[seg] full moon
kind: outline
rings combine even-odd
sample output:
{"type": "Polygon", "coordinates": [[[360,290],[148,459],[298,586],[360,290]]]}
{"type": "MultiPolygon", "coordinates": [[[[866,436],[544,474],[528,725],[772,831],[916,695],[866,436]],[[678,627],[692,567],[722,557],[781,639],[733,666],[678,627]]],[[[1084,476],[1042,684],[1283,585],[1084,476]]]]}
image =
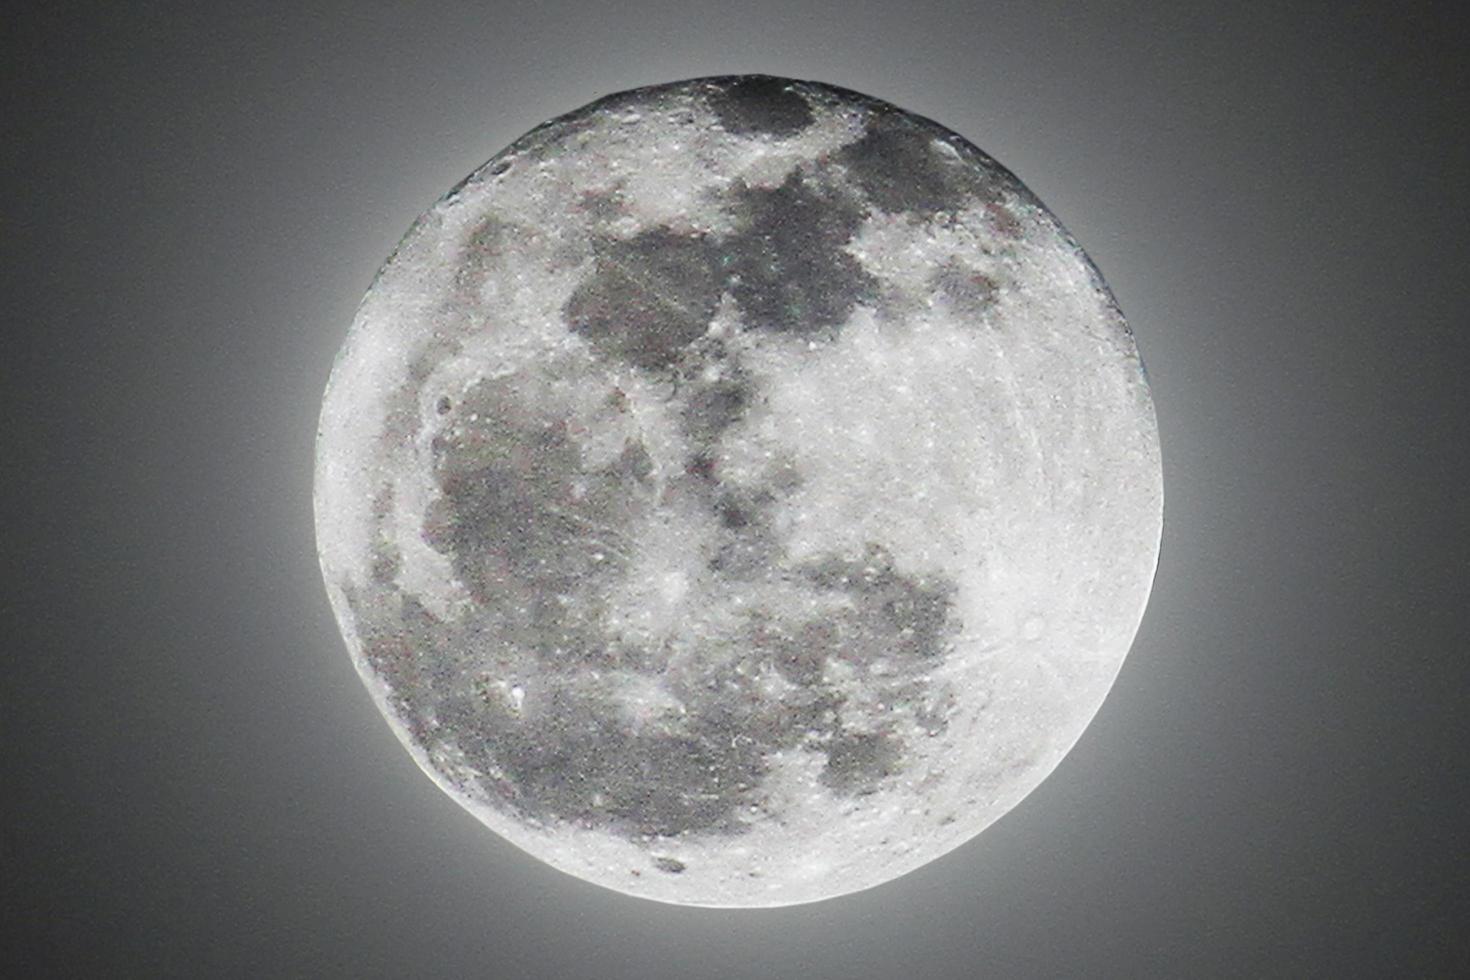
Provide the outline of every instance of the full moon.
{"type": "Polygon", "coordinates": [[[1157,426],[1136,342],[1100,274],[1056,218],[1008,171],[959,135],[880,100],[823,84],[760,75],[696,79],[612,95],[535,128],[448,192],[413,225],[368,290],[329,377],[318,428],[314,500],[320,567],[351,657],[395,734],[434,782],[493,831],[553,867],[631,896],[695,906],[774,906],[815,901],[881,884],[949,852],[1008,812],[1056,767],[1099,709],[1133,640],[1152,584],[1161,532],[1162,486],[1157,426]]]}

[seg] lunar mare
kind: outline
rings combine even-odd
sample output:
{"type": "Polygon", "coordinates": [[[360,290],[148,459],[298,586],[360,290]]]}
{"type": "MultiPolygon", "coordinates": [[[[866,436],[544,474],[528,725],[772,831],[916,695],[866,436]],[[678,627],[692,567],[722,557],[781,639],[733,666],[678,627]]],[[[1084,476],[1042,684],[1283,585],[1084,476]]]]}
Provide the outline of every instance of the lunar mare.
{"type": "Polygon", "coordinates": [[[417,220],[368,291],[330,377],[320,419],[314,495],[319,551],[328,592],[354,661],[396,734],[436,783],[493,830],[554,867],[627,894],[700,906],[771,906],[818,900],[889,881],[962,844],[1014,806],[1056,766],[1097,711],[1129,649],[1151,586],[1160,535],[1162,494],[1157,428],[1135,340],[1097,271],[1059,223],[1015,177],[954,132],[866,96],[816,83],[742,75],[700,79],[617,94],[538,127],[476,171],[417,220]]]}

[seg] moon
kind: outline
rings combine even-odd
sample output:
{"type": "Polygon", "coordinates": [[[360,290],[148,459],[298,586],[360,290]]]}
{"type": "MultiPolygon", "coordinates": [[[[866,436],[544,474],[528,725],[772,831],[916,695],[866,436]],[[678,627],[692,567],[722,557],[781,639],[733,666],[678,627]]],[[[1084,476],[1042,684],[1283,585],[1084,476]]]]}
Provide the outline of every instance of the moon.
{"type": "Polygon", "coordinates": [[[494,832],[562,872],[644,899],[708,907],[773,906],[815,901],[879,885],[952,851],[1010,810],[1055,768],[1099,709],[1135,636],[1152,583],[1161,533],[1162,485],[1157,425],[1135,339],[1097,270],[1057,220],[1014,176],[959,135],[880,100],[823,84],[762,76],[695,79],[615,94],[535,128],[452,189],[414,223],[369,289],[332,370],[320,416],[313,500],[326,588],[353,661],[395,734],[435,783],[494,832]]]}

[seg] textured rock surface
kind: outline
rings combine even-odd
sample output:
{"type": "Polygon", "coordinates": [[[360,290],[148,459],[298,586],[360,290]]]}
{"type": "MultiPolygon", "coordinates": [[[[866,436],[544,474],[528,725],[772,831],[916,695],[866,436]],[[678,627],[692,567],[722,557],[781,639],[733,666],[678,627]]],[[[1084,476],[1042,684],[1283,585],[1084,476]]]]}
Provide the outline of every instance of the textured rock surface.
{"type": "Polygon", "coordinates": [[[1160,472],[1153,414],[1133,338],[1094,269],[1054,219],[1010,174],[955,134],[878,101],[827,86],[758,76],[698,80],[612,96],[536,129],[476,172],[419,220],[372,286],[332,375],[320,425],[316,505],[323,573],[350,649],[385,713],[426,771],[490,827],[557,867],[613,888],[661,900],[718,905],[770,905],[812,900],[880,883],[957,846],[1011,807],[1057,764],[1099,706],[1131,642],[1152,579],[1160,528],[1160,472]]]}

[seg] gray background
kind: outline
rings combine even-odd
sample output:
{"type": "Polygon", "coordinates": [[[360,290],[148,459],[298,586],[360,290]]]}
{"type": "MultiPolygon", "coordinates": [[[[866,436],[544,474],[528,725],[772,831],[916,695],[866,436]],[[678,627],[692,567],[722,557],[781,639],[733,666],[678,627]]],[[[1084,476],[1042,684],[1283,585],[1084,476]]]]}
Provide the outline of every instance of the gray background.
{"type": "Polygon", "coordinates": [[[1465,774],[1467,663],[1467,335],[1467,74],[1451,4],[1150,3],[784,3],[47,4],[9,12],[3,35],[0,490],[4,515],[1,971],[7,975],[645,977],[1405,976],[1469,967],[1465,774]],[[876,95],[949,125],[1018,173],[1090,250],[1131,320],[1150,368],[1164,439],[1167,519],[1158,583],[1135,648],[1099,718],[1054,776],[1001,822],[949,857],[873,891],[793,909],[722,913],[631,900],[548,869],[491,835],[422,776],[373,708],[338,638],[317,571],[309,500],[315,417],[331,360],[371,276],[413,218],[476,165],[535,124],[613,90],[680,78],[747,70],[818,79],[876,95]]]}

